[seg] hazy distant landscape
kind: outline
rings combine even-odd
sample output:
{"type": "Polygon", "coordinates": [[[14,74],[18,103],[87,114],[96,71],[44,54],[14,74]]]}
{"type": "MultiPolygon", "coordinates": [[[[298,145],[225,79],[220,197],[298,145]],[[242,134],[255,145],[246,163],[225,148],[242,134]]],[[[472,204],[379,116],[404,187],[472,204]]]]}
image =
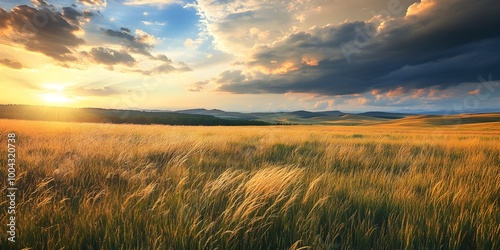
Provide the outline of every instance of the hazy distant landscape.
{"type": "Polygon", "coordinates": [[[449,125],[455,125],[475,123],[500,122],[500,113],[464,114],[443,115],[431,114],[416,114],[372,111],[360,113],[347,113],[339,111],[328,111],[312,112],[308,111],[274,112],[243,113],[239,112],[227,112],[220,110],[195,109],[174,111],[163,111],[125,110],[90,108],[72,108],[22,105],[0,105],[0,118],[51,121],[57,121],[128,124],[151,124],[208,126],[275,125],[345,125],[349,126],[358,125],[393,124],[402,124],[418,126],[449,125]]]}

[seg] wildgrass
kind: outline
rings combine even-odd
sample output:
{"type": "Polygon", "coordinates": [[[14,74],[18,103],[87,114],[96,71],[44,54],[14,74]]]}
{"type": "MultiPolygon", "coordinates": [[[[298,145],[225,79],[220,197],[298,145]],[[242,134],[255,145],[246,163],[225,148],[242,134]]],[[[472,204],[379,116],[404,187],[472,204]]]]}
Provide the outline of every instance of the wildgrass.
{"type": "Polygon", "coordinates": [[[3,227],[0,240],[0,248],[62,249],[500,249],[500,125],[443,127],[438,129],[395,126],[353,126],[194,127],[94,124],[0,120],[0,152],[1,160],[0,183],[6,188],[7,172],[7,133],[15,132],[17,136],[17,238],[14,244],[7,241],[6,224],[8,220],[6,195],[0,199],[0,217],[3,227]]]}

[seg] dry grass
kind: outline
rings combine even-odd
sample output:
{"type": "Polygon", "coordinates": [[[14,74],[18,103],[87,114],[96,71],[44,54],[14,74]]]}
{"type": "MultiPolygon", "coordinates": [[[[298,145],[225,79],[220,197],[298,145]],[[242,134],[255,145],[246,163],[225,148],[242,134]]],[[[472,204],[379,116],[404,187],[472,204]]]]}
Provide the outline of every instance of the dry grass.
{"type": "MultiPolygon", "coordinates": [[[[3,232],[0,247],[46,249],[338,249],[500,249],[500,127],[496,124],[430,128],[407,127],[391,125],[348,127],[297,126],[277,127],[187,127],[85,124],[0,120],[0,141],[6,144],[6,132],[15,131],[18,138],[18,242],[14,245],[8,243],[3,232]]],[[[6,166],[6,147],[0,146],[1,166],[6,166]]],[[[0,210],[7,211],[6,199],[1,199],[0,210]]],[[[1,222],[7,221],[7,212],[0,214],[1,222]]],[[[5,171],[0,171],[2,183],[7,179],[5,171]]]]}

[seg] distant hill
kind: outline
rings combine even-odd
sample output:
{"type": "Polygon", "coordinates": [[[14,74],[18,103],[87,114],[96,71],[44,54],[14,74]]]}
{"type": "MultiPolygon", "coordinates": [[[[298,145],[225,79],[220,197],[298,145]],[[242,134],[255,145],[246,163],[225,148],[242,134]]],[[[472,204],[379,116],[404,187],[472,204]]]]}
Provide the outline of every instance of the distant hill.
{"type": "Polygon", "coordinates": [[[487,113],[485,114],[469,114],[447,115],[420,115],[410,116],[396,121],[392,124],[398,125],[415,126],[437,126],[460,125],[475,124],[498,123],[500,126],[500,113],[487,113]]]}
{"type": "Polygon", "coordinates": [[[249,120],[253,120],[258,119],[258,117],[251,114],[248,114],[236,112],[226,112],[221,110],[215,109],[210,110],[204,109],[190,109],[186,110],[183,110],[175,111],[176,113],[187,114],[208,115],[214,116],[219,118],[228,119],[236,119],[249,120]]]}
{"type": "Polygon", "coordinates": [[[234,112],[228,112],[216,109],[206,110],[208,109],[189,109],[187,110],[179,110],[174,112],[185,114],[191,114],[210,115],[221,118],[226,119],[258,120],[273,123],[287,123],[310,124],[316,124],[317,122],[313,120],[309,120],[310,118],[323,117],[339,117],[345,114],[339,111],[332,111],[314,112],[301,110],[297,111],[287,112],[254,112],[250,113],[234,112]]]}
{"type": "Polygon", "coordinates": [[[358,114],[359,115],[373,117],[389,119],[398,119],[403,118],[408,116],[412,116],[409,114],[398,113],[382,112],[376,111],[372,111],[370,112],[366,112],[358,114]]]}
{"type": "Polygon", "coordinates": [[[340,111],[334,110],[336,111],[325,111],[319,113],[326,115],[327,116],[340,116],[344,115],[344,113],[340,111]]]}
{"type": "Polygon", "coordinates": [[[326,116],[323,114],[318,112],[312,112],[300,110],[301,111],[297,111],[291,112],[288,114],[299,116],[297,117],[304,118],[310,118],[322,116],[326,116]]]}
{"type": "Polygon", "coordinates": [[[213,126],[221,125],[230,126],[257,125],[291,125],[295,124],[312,125],[344,125],[349,126],[387,124],[409,126],[443,126],[461,124],[476,124],[500,122],[500,113],[474,114],[445,115],[427,114],[428,115],[388,112],[373,111],[355,114],[338,111],[328,111],[314,112],[302,110],[289,112],[257,112],[251,113],[231,112],[215,109],[193,109],[174,111],[164,111],[156,110],[152,111],[104,109],[96,108],[72,108],[17,105],[0,105],[0,118],[55,121],[88,122],[128,123],[139,124],[155,124],[213,126]]]}
{"type": "Polygon", "coordinates": [[[149,124],[184,125],[195,125],[212,126],[221,125],[230,126],[253,125],[270,125],[263,121],[259,121],[239,119],[224,119],[208,115],[188,114],[184,114],[173,112],[154,112],[130,110],[103,109],[95,108],[77,108],[55,107],[20,105],[0,105],[0,118],[13,119],[35,120],[54,121],[81,122],[114,123],[149,124]]]}

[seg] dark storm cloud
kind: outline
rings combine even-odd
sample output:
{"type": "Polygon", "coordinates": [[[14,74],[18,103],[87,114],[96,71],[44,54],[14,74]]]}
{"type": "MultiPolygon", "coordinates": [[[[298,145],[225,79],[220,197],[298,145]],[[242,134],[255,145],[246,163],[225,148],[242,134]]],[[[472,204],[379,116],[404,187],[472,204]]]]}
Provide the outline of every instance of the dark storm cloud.
{"type": "Polygon", "coordinates": [[[21,63],[7,59],[0,59],[0,64],[11,68],[14,69],[22,69],[23,67],[23,65],[21,63]]]}
{"type": "Polygon", "coordinates": [[[96,15],[92,12],[88,10],[84,10],[83,13],[83,17],[88,20],[89,19],[95,16],[96,15]]]}
{"type": "Polygon", "coordinates": [[[3,29],[7,27],[8,23],[9,19],[10,21],[10,17],[8,13],[8,11],[7,13],[4,9],[0,8],[0,29],[3,29]]]}
{"type": "Polygon", "coordinates": [[[79,11],[74,5],[70,7],[63,7],[62,10],[62,15],[67,21],[76,26],[82,26],[91,19],[94,15],[94,13],[89,10],[87,10],[79,11]]]}
{"type": "Polygon", "coordinates": [[[249,76],[244,75],[242,71],[238,70],[229,70],[222,72],[219,76],[214,79],[217,84],[222,84],[221,90],[241,94],[252,94],[275,93],[284,93],[289,91],[283,91],[284,86],[290,86],[286,79],[282,78],[269,78],[265,79],[259,78],[256,79],[249,76]]]}
{"type": "Polygon", "coordinates": [[[87,10],[85,10],[81,12],[76,9],[73,7],[63,7],[62,10],[62,15],[67,21],[73,25],[82,27],[84,23],[90,21],[90,20],[94,15],[91,11],[87,10]]]}
{"type": "Polygon", "coordinates": [[[80,17],[84,15],[72,7],[63,7],[63,16],[73,21],[77,22],[80,17]]]}
{"type": "Polygon", "coordinates": [[[56,11],[41,0],[39,4],[43,6],[41,10],[25,5],[18,5],[9,12],[2,10],[0,12],[0,32],[5,32],[9,37],[11,42],[18,43],[24,45],[26,49],[33,51],[42,53],[59,61],[75,61],[76,59],[72,54],[75,48],[86,42],[74,34],[78,31],[80,31],[80,27],[70,20],[77,17],[76,11],[68,9],[66,11],[67,16],[56,11]]]}
{"type": "Polygon", "coordinates": [[[125,52],[120,52],[112,49],[100,47],[96,48],[92,48],[90,52],[90,54],[93,60],[97,63],[99,63],[111,66],[119,64],[130,66],[134,65],[136,62],[134,58],[132,56],[125,52]]]}
{"type": "Polygon", "coordinates": [[[442,89],[465,82],[477,81],[477,76],[481,74],[500,75],[500,54],[496,53],[500,38],[500,30],[497,26],[500,22],[500,1],[492,0],[480,0],[476,1],[458,0],[442,2],[424,0],[420,4],[425,7],[420,10],[410,9],[407,16],[394,19],[375,18],[368,22],[354,22],[331,26],[327,26],[293,34],[275,45],[261,48],[253,56],[253,60],[247,65],[265,69],[269,72],[275,72],[264,76],[251,77],[233,72],[224,72],[219,76],[220,90],[238,93],[264,93],[309,92],[333,95],[341,95],[361,93],[375,89],[390,90],[401,86],[405,89],[419,89],[433,86],[442,89]],[[318,58],[316,64],[303,61],[306,55],[318,58]],[[286,63],[294,66],[280,72],[286,63]]]}

